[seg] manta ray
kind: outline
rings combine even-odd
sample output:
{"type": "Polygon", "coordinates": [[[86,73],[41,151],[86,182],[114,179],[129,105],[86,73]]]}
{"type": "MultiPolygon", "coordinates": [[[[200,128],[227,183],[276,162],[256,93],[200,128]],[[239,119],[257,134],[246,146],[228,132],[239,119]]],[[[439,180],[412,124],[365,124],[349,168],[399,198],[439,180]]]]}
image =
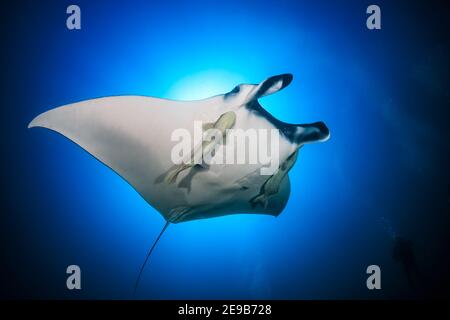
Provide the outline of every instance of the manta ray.
{"type": "Polygon", "coordinates": [[[91,99],[62,106],[50,110],[39,115],[30,122],[28,128],[41,127],[55,131],[74,142],[123,178],[153,207],[161,214],[167,222],[150,249],[141,268],[135,286],[135,293],[143,269],[156,244],[169,224],[240,213],[279,215],[286,205],[290,192],[289,171],[295,163],[300,149],[305,144],[327,140],[331,134],[323,122],[308,124],[289,124],[276,119],[259,104],[258,99],[279,91],[289,85],[294,77],[290,73],[270,77],[258,84],[240,84],[227,93],[196,101],[179,101],[143,96],[114,96],[91,99]],[[267,163],[226,163],[222,162],[203,164],[202,160],[208,152],[212,159],[231,143],[230,132],[234,130],[248,131],[261,129],[279,132],[278,149],[270,155],[271,159],[277,158],[279,165],[272,174],[261,174],[267,163]],[[181,163],[173,163],[173,152],[176,142],[173,138],[173,133],[180,128],[195,136],[194,122],[202,122],[202,134],[212,131],[216,137],[192,143],[192,150],[181,163]]]}

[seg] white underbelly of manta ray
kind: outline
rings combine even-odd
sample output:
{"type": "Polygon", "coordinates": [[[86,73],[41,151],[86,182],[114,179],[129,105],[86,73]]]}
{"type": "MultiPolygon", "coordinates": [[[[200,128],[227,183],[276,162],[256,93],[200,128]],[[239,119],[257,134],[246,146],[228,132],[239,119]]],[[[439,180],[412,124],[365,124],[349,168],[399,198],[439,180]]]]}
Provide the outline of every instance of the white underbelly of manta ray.
{"type": "MultiPolygon", "coordinates": [[[[300,148],[307,143],[328,140],[330,130],[321,122],[299,125],[284,123],[271,116],[258,102],[259,98],[276,92],[287,86],[292,80],[290,73],[271,77],[258,84],[242,84],[225,94],[197,101],[176,101],[140,96],[116,96],[87,100],[52,109],[38,116],[30,122],[29,127],[43,127],[56,131],[76,143],[125,179],[151,205],[169,222],[175,223],[239,213],[280,214],[287,202],[290,191],[288,172],[294,164],[300,148]],[[205,133],[209,128],[219,132],[223,140],[202,141],[200,145],[192,143],[192,150],[199,149],[201,159],[205,150],[215,150],[212,159],[232,145],[237,154],[239,142],[234,144],[230,137],[235,132],[265,131],[278,133],[276,149],[266,146],[270,154],[270,163],[250,163],[247,150],[246,162],[240,163],[185,164],[174,163],[172,151],[179,141],[173,141],[174,131],[181,129],[195,137],[195,122],[203,122],[205,133]],[[277,168],[270,174],[262,174],[261,168],[265,168],[274,162],[277,168]]],[[[247,140],[243,143],[247,147],[251,141],[247,140]]]]}

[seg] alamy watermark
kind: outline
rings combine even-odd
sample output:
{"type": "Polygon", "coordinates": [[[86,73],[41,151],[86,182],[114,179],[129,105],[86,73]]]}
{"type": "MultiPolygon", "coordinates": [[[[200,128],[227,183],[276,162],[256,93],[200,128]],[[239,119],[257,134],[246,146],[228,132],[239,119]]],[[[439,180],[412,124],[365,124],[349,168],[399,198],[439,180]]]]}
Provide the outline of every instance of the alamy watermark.
{"type": "Polygon", "coordinates": [[[280,164],[279,157],[279,144],[280,134],[278,129],[226,129],[225,132],[214,128],[203,130],[204,124],[202,121],[194,121],[193,137],[189,130],[182,128],[174,130],[171,135],[171,141],[178,143],[172,148],[171,157],[172,162],[177,165],[184,164],[198,165],[225,164],[261,164],[260,175],[273,175],[277,170],[280,164]]]}
{"type": "Polygon", "coordinates": [[[369,276],[366,281],[366,283],[367,289],[372,290],[380,290],[381,288],[381,270],[379,266],[377,265],[369,265],[366,270],[366,272],[369,276]]]}
{"type": "Polygon", "coordinates": [[[377,5],[371,5],[367,7],[366,13],[371,15],[367,17],[366,23],[366,27],[370,30],[380,30],[381,28],[381,10],[379,6],[377,5]]]}
{"type": "Polygon", "coordinates": [[[66,10],[66,13],[70,15],[66,18],[66,25],[67,29],[72,30],[80,30],[81,28],[81,10],[79,6],[77,5],[69,5],[66,10]]]}
{"type": "Polygon", "coordinates": [[[77,290],[81,290],[81,268],[77,265],[69,265],[66,270],[66,273],[69,274],[66,281],[66,285],[67,289],[72,290],[76,289],[77,290]]]}

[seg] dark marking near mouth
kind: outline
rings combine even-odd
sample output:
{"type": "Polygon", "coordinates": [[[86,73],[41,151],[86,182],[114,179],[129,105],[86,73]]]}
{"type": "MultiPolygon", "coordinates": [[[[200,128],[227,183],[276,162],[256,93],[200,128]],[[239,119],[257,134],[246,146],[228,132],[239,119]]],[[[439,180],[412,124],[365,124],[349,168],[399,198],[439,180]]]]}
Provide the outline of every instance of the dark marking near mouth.
{"type": "Polygon", "coordinates": [[[246,106],[251,112],[263,117],[267,120],[279,130],[281,135],[285,137],[292,143],[299,143],[302,138],[302,134],[297,134],[297,127],[310,128],[315,128],[319,130],[316,132],[312,132],[312,134],[308,140],[310,141],[321,140],[325,136],[329,135],[329,130],[327,126],[322,122],[317,122],[310,124],[294,124],[286,123],[277,119],[273,116],[261,106],[257,100],[255,100],[246,106]]]}
{"type": "Polygon", "coordinates": [[[229,96],[233,96],[240,92],[240,85],[238,85],[229,92],[225,94],[224,95],[224,100],[228,99],[229,98],[231,97],[229,96]]]}
{"type": "Polygon", "coordinates": [[[295,134],[297,129],[295,128],[299,125],[286,123],[281,121],[277,119],[273,116],[261,106],[257,100],[255,100],[246,106],[250,111],[266,119],[280,131],[282,135],[286,137],[291,143],[294,143],[296,135],[295,134]]]}

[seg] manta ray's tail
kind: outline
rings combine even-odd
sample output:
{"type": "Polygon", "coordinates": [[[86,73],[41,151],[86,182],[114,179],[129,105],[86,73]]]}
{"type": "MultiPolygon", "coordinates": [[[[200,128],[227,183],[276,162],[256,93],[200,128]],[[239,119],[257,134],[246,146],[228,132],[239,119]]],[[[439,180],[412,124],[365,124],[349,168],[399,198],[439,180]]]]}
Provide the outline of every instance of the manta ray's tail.
{"type": "Polygon", "coordinates": [[[167,221],[164,226],[160,233],[154,242],[147,255],[142,265],[137,279],[135,284],[134,289],[133,296],[135,296],[137,289],[142,273],[149,258],[156,245],[163,234],[165,230],[166,230],[170,223],[171,222],[167,221]]]}

